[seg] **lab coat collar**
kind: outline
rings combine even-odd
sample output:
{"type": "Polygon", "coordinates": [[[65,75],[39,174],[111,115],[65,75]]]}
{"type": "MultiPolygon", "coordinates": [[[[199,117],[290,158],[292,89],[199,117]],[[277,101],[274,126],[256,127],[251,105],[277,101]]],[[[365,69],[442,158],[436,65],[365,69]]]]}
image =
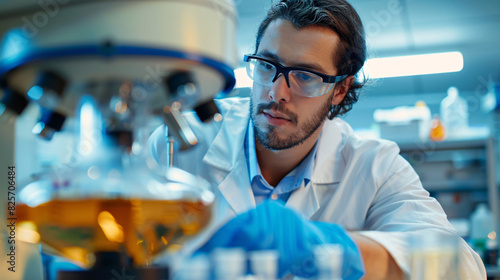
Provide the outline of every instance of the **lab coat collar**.
{"type": "Polygon", "coordinates": [[[319,208],[319,202],[317,197],[316,186],[310,182],[309,182],[308,186],[303,185],[292,193],[284,206],[297,210],[299,214],[300,213],[307,219],[311,217],[319,208]]]}
{"type": "Polygon", "coordinates": [[[238,160],[245,157],[244,152],[244,141],[245,135],[249,121],[249,104],[248,99],[242,99],[237,101],[229,108],[227,113],[224,114],[221,128],[209,148],[203,159],[204,162],[217,168],[224,170],[228,172],[232,170],[238,160]]]}
{"type": "Polygon", "coordinates": [[[312,184],[331,184],[340,182],[341,177],[343,173],[345,165],[343,159],[341,150],[344,142],[342,130],[352,130],[343,120],[336,118],[333,120],[326,120],[321,133],[318,143],[318,147],[316,159],[314,163],[312,178],[312,184]],[[328,166],[329,168],[323,168],[323,166],[328,166]]]}
{"type": "Polygon", "coordinates": [[[343,168],[342,158],[340,150],[343,143],[341,129],[337,124],[343,127],[344,122],[340,120],[331,121],[327,120],[324,125],[317,146],[316,158],[314,162],[311,180],[307,186],[302,185],[301,187],[292,193],[286,204],[287,207],[295,209],[302,213],[304,217],[308,219],[317,212],[320,207],[318,197],[321,196],[317,188],[317,184],[328,184],[339,183],[343,168]],[[330,168],[322,168],[327,165],[330,168]]]}
{"type": "Polygon", "coordinates": [[[247,163],[244,151],[244,139],[249,120],[249,104],[248,99],[241,99],[231,106],[228,112],[224,116],[224,120],[222,126],[203,159],[203,162],[213,167],[213,176],[218,184],[218,188],[233,210],[238,214],[248,211],[256,206],[255,199],[251,187],[249,179],[247,163]]]}

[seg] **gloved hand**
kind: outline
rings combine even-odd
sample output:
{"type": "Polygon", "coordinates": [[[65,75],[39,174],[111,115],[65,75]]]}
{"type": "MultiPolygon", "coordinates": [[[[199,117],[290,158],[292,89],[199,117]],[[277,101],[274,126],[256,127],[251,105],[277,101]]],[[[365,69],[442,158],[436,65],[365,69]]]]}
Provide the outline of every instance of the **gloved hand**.
{"type": "Polygon", "coordinates": [[[339,244],[344,248],[343,269],[343,279],[352,280],[361,278],[364,273],[364,267],[359,249],[343,228],[338,225],[305,220],[292,210],[286,208],[274,201],[265,201],[256,208],[251,210],[236,217],[219,229],[206,244],[201,247],[197,252],[208,253],[218,247],[241,247],[248,251],[273,249],[279,251],[279,275],[280,279],[289,272],[301,277],[311,277],[317,275],[313,254],[314,245],[325,244],[339,244]]]}

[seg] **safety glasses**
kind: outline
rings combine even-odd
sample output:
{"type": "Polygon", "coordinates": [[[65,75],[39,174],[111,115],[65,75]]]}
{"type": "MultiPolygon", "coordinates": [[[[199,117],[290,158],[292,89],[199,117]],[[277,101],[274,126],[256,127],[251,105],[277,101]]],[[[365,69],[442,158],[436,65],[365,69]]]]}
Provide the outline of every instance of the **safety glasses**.
{"type": "Polygon", "coordinates": [[[327,75],[307,69],[299,67],[286,67],[276,62],[266,58],[255,55],[244,55],[244,61],[248,63],[246,69],[249,76],[253,81],[263,86],[270,87],[278,78],[281,73],[283,74],[287,84],[294,94],[307,97],[316,97],[321,96],[327,93],[332,89],[334,84],[344,79],[349,75],[333,76],[327,75]]]}

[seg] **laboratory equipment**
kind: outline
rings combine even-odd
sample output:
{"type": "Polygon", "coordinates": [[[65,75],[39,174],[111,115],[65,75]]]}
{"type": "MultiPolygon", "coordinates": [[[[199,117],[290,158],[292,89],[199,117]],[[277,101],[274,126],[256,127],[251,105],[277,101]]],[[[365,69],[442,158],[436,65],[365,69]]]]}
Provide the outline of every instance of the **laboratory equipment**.
{"type": "Polygon", "coordinates": [[[475,210],[471,215],[471,227],[470,240],[471,246],[480,256],[484,262],[487,242],[489,239],[494,240],[497,236],[492,236],[494,233],[493,222],[493,218],[491,213],[486,204],[482,203],[477,206],[475,210]]]}
{"type": "Polygon", "coordinates": [[[440,142],[445,140],[447,136],[447,129],[446,127],[441,120],[439,116],[440,115],[434,114],[433,118],[430,125],[429,136],[429,140],[436,142],[440,142]]]}
{"type": "MultiPolygon", "coordinates": [[[[67,158],[44,163],[31,181],[21,182],[15,216],[18,220],[19,239],[28,242],[41,242],[44,250],[63,255],[89,269],[81,272],[60,272],[59,279],[112,279],[116,274],[149,279],[164,278],[168,272],[163,268],[151,268],[153,258],[168,251],[176,251],[187,240],[203,229],[210,220],[214,194],[206,181],[174,167],[163,168],[155,165],[147,156],[145,145],[150,132],[161,123],[166,123],[165,136],[175,140],[180,149],[188,149],[197,143],[196,137],[182,117],[182,112],[193,109],[203,122],[221,118],[212,98],[230,92],[235,82],[232,69],[236,64],[236,51],[234,39],[235,8],[231,0],[175,1],[89,1],[43,1],[25,0],[0,3],[0,33],[3,37],[0,53],[0,85],[2,90],[0,120],[12,122],[30,106],[37,107],[41,117],[33,125],[33,133],[48,141],[60,140],[63,134],[72,148],[67,158]]],[[[1,143],[9,149],[13,149],[15,142],[1,143]]]]}
{"type": "Polygon", "coordinates": [[[468,128],[468,111],[467,102],[460,96],[457,87],[450,87],[447,91],[447,96],[441,101],[440,108],[441,117],[444,124],[447,130],[448,137],[455,138],[459,137],[467,133],[463,132],[468,128]]]}
{"type": "Polygon", "coordinates": [[[413,106],[401,106],[389,109],[375,109],[373,116],[374,120],[379,128],[381,138],[397,141],[426,141],[430,135],[428,134],[431,116],[430,110],[423,101],[419,101],[413,106]]]}
{"type": "Polygon", "coordinates": [[[316,246],[314,250],[314,254],[316,265],[318,269],[318,280],[342,280],[342,269],[343,261],[342,263],[343,253],[343,249],[340,245],[336,244],[324,244],[316,246]]]}
{"type": "Polygon", "coordinates": [[[408,236],[409,239],[411,260],[411,271],[410,280],[454,280],[459,279],[458,270],[459,272],[459,266],[458,249],[460,245],[460,241],[457,235],[449,233],[439,233],[429,234],[413,233],[408,236]]]}
{"type": "Polygon", "coordinates": [[[211,269],[210,260],[208,256],[204,255],[199,255],[189,258],[185,259],[182,263],[182,267],[177,270],[174,276],[174,279],[183,280],[207,280],[211,279],[211,269]]]}
{"type": "Polygon", "coordinates": [[[266,280],[273,280],[277,279],[278,269],[278,263],[279,255],[277,251],[273,250],[262,250],[250,252],[249,256],[250,262],[250,266],[253,274],[259,278],[257,279],[266,280]]]}
{"type": "Polygon", "coordinates": [[[220,280],[240,280],[244,279],[247,269],[246,260],[246,253],[244,249],[240,248],[216,248],[211,254],[213,262],[215,279],[220,280]]]}

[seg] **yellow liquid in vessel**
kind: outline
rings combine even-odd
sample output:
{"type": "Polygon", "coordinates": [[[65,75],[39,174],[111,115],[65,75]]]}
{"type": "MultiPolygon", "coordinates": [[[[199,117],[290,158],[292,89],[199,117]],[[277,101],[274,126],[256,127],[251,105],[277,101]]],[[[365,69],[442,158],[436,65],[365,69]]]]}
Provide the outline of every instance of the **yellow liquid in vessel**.
{"type": "Polygon", "coordinates": [[[431,122],[429,137],[430,140],[436,142],[444,141],[446,138],[446,130],[444,125],[441,121],[438,116],[434,116],[433,120],[431,122]]]}
{"type": "Polygon", "coordinates": [[[149,262],[152,257],[165,250],[179,248],[183,241],[190,238],[201,230],[208,224],[211,214],[210,206],[198,201],[171,200],[111,199],[99,199],[91,198],[78,200],[55,200],[33,207],[25,205],[18,205],[16,209],[16,215],[18,219],[19,239],[30,242],[39,242],[55,250],[64,256],[87,265],[92,265],[94,252],[105,251],[124,252],[133,259],[135,265],[143,265],[149,262]]]}

